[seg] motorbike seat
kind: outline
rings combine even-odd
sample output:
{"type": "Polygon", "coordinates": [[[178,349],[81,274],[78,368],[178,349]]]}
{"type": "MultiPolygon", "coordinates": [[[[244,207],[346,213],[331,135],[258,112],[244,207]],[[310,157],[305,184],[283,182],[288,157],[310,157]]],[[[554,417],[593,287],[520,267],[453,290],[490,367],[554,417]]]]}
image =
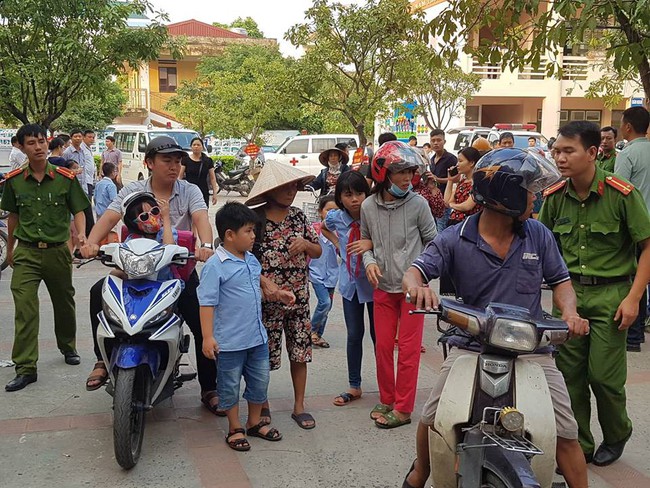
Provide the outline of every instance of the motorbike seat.
{"type": "Polygon", "coordinates": [[[228,172],[229,177],[233,178],[245,172],[246,170],[246,168],[242,169],[234,170],[228,172]]]}

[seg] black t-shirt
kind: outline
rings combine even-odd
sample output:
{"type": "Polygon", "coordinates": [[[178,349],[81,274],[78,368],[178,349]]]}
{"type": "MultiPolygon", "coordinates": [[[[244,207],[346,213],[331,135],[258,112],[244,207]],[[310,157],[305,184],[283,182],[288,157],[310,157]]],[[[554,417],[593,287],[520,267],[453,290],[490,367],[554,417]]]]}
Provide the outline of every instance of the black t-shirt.
{"type": "MultiPolygon", "coordinates": [[[[458,162],[457,157],[445,150],[441,158],[434,164],[435,159],[436,155],[434,154],[431,158],[431,171],[436,177],[441,178],[448,178],[448,169],[452,167],[457,165],[458,162]]],[[[441,192],[444,194],[446,188],[446,184],[438,183],[438,186],[441,192]]]]}
{"type": "Polygon", "coordinates": [[[209,191],[208,177],[210,168],[214,168],[214,161],[206,155],[202,153],[200,161],[194,161],[189,155],[183,156],[181,163],[185,168],[185,172],[184,179],[198,186],[202,192],[204,196],[208,195],[209,191]]]}

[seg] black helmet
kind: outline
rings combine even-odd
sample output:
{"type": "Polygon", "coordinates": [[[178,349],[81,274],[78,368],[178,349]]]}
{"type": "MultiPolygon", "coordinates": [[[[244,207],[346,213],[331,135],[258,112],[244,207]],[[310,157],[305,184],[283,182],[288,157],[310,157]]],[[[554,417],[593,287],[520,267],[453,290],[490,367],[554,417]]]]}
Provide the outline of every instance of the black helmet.
{"type": "Polygon", "coordinates": [[[473,178],[473,197],[476,202],[486,207],[513,217],[519,217],[525,213],[528,202],[528,192],[535,193],[543,190],[558,181],[561,177],[554,164],[536,151],[529,151],[513,148],[504,148],[491,151],[480,159],[475,167],[473,178]]]}
{"type": "Polygon", "coordinates": [[[140,230],[134,220],[137,215],[133,211],[133,209],[136,204],[149,203],[153,206],[158,205],[155,197],[152,193],[144,191],[136,191],[131,193],[124,198],[122,204],[122,217],[124,223],[130,232],[140,233],[140,230]]]}
{"type": "Polygon", "coordinates": [[[157,154],[177,154],[182,156],[187,154],[177,142],[171,136],[158,136],[150,141],[147,145],[145,151],[145,158],[151,158],[157,154]]]}

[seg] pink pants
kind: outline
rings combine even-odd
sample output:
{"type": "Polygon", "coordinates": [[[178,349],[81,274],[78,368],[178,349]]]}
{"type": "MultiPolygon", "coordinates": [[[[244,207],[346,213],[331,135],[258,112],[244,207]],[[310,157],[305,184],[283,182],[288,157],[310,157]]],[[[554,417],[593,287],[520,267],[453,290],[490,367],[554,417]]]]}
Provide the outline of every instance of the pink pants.
{"type": "Polygon", "coordinates": [[[405,302],[404,293],[388,293],[377,288],[373,293],[376,340],[376,354],[377,376],[381,403],[387,405],[394,405],[394,409],[403,413],[411,413],[414,408],[417,387],[423,330],[424,315],[409,315],[407,311],[415,309],[414,305],[405,302]],[[394,359],[394,346],[398,323],[399,322],[397,373],[395,376],[394,359]]]}

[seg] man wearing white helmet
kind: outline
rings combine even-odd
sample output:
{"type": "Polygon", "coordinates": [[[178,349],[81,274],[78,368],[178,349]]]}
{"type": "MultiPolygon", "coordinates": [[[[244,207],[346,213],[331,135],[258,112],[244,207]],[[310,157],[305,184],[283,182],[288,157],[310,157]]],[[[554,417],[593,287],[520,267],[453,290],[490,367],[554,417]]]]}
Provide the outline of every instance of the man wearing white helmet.
{"type": "MultiPolygon", "coordinates": [[[[181,164],[181,158],[185,153],[172,137],[162,136],[151,140],[147,146],[145,154],[145,162],[152,175],[147,180],[132,182],[123,188],[93,228],[86,245],[80,251],[85,258],[96,256],[99,250],[99,244],[122,217],[124,199],[132,193],[145,191],[153,194],[157,200],[164,201],[168,203],[172,227],[178,230],[189,230],[196,229],[201,243],[195,252],[197,260],[206,261],[212,254],[213,233],[208,218],[208,212],[202,194],[198,187],[184,180],[178,180],[181,164]]],[[[199,307],[196,291],[199,280],[195,271],[186,283],[178,304],[179,311],[194,335],[196,350],[198,376],[201,387],[201,401],[213,413],[217,414],[218,399],[216,393],[216,362],[204,357],[201,351],[202,339],[199,315],[199,307]]],[[[98,325],[97,315],[101,310],[101,299],[102,279],[91,288],[90,299],[90,310],[97,361],[85,386],[89,391],[98,389],[105,383],[108,375],[96,342],[96,332],[98,325]]]]}

